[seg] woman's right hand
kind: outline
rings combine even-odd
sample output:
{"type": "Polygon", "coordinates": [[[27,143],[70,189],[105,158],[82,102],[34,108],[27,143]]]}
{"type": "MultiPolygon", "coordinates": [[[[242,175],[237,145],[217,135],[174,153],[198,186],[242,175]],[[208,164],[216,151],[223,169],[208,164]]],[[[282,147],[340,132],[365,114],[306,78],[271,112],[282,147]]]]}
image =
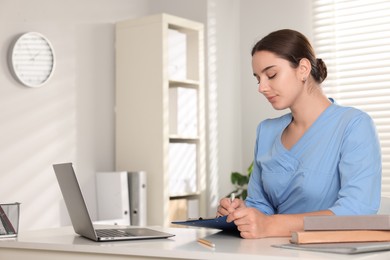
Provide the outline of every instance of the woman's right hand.
{"type": "Polygon", "coordinates": [[[245,202],[243,200],[235,198],[232,202],[229,198],[222,198],[218,207],[216,216],[218,217],[228,215],[236,210],[236,209],[241,208],[246,208],[245,202]]]}

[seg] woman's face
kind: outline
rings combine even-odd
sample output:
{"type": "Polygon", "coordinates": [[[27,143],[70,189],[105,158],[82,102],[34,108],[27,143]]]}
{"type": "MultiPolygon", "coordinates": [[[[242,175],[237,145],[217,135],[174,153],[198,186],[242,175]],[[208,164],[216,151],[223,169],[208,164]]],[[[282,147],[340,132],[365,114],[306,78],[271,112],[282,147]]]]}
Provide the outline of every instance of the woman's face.
{"type": "Polygon", "coordinates": [[[252,58],[252,66],[254,75],[258,81],[258,91],[264,95],[275,109],[280,110],[292,107],[302,92],[303,88],[303,84],[297,69],[293,68],[288,61],[277,56],[273,53],[268,51],[259,51],[254,54],[252,58]]]}

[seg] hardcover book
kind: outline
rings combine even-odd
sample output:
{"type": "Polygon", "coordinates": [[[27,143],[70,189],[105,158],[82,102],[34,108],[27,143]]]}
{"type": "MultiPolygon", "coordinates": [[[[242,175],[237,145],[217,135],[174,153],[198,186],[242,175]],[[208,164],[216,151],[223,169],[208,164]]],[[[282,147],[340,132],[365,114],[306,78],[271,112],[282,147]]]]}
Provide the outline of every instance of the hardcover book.
{"type": "Polygon", "coordinates": [[[308,231],[313,230],[390,230],[390,215],[356,215],[352,216],[310,216],[304,217],[304,230],[308,231]]]}
{"type": "Polygon", "coordinates": [[[337,230],[335,231],[308,231],[292,232],[290,242],[296,244],[304,244],[327,243],[334,243],[367,242],[383,242],[390,241],[390,231],[376,230],[337,230]]]}

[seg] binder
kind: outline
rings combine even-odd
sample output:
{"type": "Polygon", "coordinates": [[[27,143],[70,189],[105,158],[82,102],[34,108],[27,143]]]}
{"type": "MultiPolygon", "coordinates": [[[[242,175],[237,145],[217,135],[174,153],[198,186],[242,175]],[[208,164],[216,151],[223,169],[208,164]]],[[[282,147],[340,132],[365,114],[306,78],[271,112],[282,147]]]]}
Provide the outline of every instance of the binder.
{"type": "Polygon", "coordinates": [[[97,190],[97,205],[99,221],[103,223],[114,221],[115,224],[124,225],[143,226],[147,226],[147,179],[146,172],[142,171],[133,171],[131,172],[123,171],[121,172],[98,172],[96,176],[97,190]]]}

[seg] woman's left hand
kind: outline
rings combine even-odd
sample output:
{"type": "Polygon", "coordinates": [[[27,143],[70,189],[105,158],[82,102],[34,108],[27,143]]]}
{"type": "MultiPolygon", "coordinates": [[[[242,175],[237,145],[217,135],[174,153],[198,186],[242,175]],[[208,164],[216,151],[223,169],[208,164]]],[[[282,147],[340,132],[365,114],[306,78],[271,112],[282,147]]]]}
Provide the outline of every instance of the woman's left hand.
{"type": "Polygon", "coordinates": [[[227,220],[229,222],[235,221],[234,222],[237,226],[237,227],[240,232],[241,237],[246,238],[262,238],[272,236],[273,232],[272,229],[276,226],[273,223],[273,216],[266,215],[254,208],[244,208],[242,209],[238,209],[228,215],[227,220]]]}
{"type": "Polygon", "coordinates": [[[326,215],[334,215],[333,211],[327,210],[297,214],[281,214],[267,215],[254,208],[245,207],[247,208],[238,208],[227,216],[227,222],[234,222],[240,232],[241,237],[246,238],[282,237],[290,237],[292,231],[302,231],[303,229],[305,216],[326,215]]]}

